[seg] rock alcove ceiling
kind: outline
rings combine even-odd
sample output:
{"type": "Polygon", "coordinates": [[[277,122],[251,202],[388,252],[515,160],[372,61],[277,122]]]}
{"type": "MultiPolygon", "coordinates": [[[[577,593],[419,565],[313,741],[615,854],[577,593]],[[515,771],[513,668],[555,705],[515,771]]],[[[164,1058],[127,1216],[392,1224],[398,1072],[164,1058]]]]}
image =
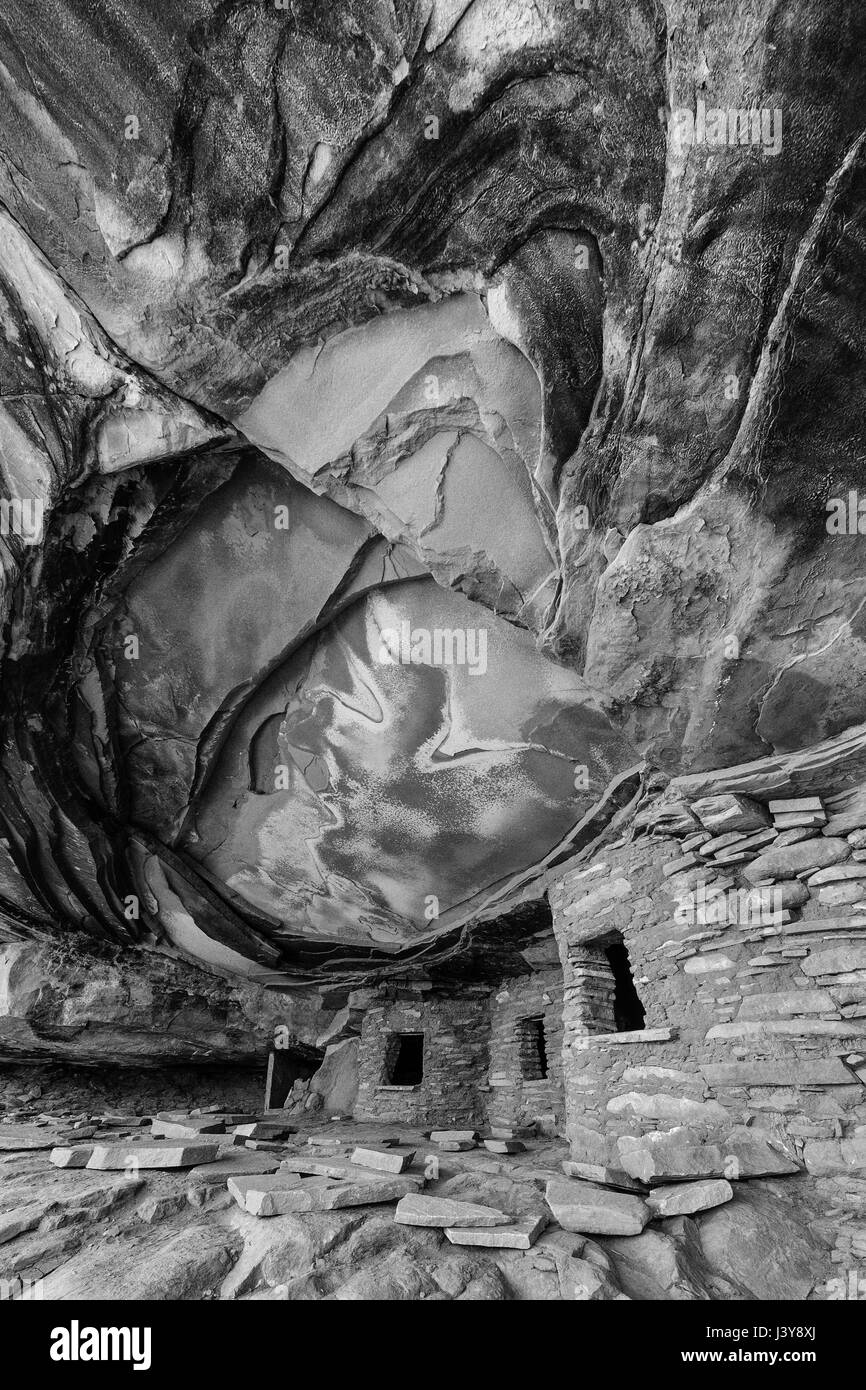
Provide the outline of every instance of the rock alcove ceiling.
{"type": "Polygon", "coordinates": [[[39,537],[4,527],[2,557],[0,920],[10,940],[81,933],[106,944],[154,949],[266,984],[348,981],[473,950],[479,924],[500,918],[509,941],[544,867],[626,821],[629,807],[668,778],[807,748],[865,720],[862,539],[827,532],[826,500],[856,487],[863,468],[863,19],[842,3],[579,6],[563,3],[264,4],[13,4],[0,69],[0,459],[3,493],[44,509],[39,537]],[[672,114],[700,102],[782,111],[782,147],[681,145],[670,138],[672,114]],[[477,642],[475,665],[382,660],[387,634],[442,631],[477,642]]]}

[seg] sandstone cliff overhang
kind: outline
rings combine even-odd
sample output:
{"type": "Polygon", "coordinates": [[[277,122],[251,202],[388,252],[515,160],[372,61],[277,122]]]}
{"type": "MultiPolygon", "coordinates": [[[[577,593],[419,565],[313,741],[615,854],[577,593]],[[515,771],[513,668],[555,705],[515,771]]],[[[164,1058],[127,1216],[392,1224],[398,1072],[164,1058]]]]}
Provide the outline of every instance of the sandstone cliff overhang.
{"type": "Polygon", "coordinates": [[[517,951],[533,937],[545,871],[610,831],[667,779],[801,750],[849,731],[866,717],[859,506],[863,373],[861,16],[799,0],[780,19],[769,5],[682,12],[676,7],[527,9],[519,24],[499,0],[456,7],[424,4],[274,8],[119,6],[111,34],[99,32],[86,5],[8,9],[11,43],[0,73],[0,440],[2,656],[0,698],[0,922],[11,939],[80,931],[108,943],[152,946],[260,983],[341,982],[480,950],[477,925],[501,920],[517,951]],[[767,137],[718,141],[681,116],[702,109],[767,111],[767,137]]]}

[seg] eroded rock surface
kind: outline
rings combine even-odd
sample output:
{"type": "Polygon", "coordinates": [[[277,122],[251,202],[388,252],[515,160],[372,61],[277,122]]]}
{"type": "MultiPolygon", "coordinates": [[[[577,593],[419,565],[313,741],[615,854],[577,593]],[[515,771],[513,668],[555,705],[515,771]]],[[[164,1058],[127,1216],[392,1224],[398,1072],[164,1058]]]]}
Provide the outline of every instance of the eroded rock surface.
{"type": "Polygon", "coordinates": [[[828,501],[856,487],[863,331],[858,232],[862,189],[860,18],[841,5],[799,0],[788,12],[718,0],[699,18],[676,5],[619,8],[438,4],[236,9],[207,3],[116,11],[106,28],[89,5],[57,3],[37,15],[13,2],[2,72],[2,411],[4,519],[0,907],[9,937],[78,929],[105,941],[154,947],[260,983],[350,978],[422,951],[449,951],[467,923],[526,896],[542,865],[629,802],[644,762],[681,774],[815,743],[864,719],[860,535],[825,527],[828,501]],[[744,92],[761,107],[746,139],[683,138],[683,113],[740,107],[744,92]]]}

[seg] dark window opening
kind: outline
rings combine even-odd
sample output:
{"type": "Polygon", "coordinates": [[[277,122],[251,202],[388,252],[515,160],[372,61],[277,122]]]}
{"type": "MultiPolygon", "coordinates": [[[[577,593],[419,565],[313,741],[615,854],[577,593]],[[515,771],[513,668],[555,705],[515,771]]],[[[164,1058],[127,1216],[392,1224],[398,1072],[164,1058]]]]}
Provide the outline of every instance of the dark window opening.
{"type": "Polygon", "coordinates": [[[520,1021],[518,1043],[520,1067],[523,1078],[529,1080],[539,1080],[548,1078],[548,1061],[543,1016],[524,1018],[520,1021]]]}
{"type": "Polygon", "coordinates": [[[620,942],[606,947],[605,952],[615,981],[614,1011],[617,1032],[625,1032],[641,1030],[645,1025],[645,1011],[636,990],[627,950],[624,944],[620,942]]]}
{"type": "Polygon", "coordinates": [[[392,1037],[389,1044],[386,1063],[385,1080],[386,1084],[398,1086],[413,1086],[421,1083],[423,1076],[423,1034],[399,1034],[392,1037]]]}

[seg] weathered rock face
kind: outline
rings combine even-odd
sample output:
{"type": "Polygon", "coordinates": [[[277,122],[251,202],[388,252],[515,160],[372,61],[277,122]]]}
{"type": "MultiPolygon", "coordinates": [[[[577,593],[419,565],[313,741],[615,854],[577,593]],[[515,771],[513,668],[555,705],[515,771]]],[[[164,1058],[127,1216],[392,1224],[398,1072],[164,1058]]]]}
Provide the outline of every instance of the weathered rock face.
{"type": "Polygon", "coordinates": [[[0,87],[0,372],[2,643],[0,678],[0,924],[11,940],[80,930],[105,943],[154,949],[257,984],[352,983],[364,973],[449,958],[473,941],[468,925],[534,895],[545,865],[599,833],[635,796],[642,764],[680,775],[810,746],[865,719],[862,546],[856,521],[832,528],[827,505],[858,484],[862,401],[863,16],[837,0],[710,4],[516,8],[506,1],[238,8],[207,3],[112,7],[110,25],[82,0],[30,7],[12,0],[0,87]]]}
{"type": "Polygon", "coordinates": [[[294,1033],[289,1044],[316,1062],[315,1040],[333,1017],[316,992],[294,996],[290,1006],[279,996],[242,981],[223,980],[206,971],[157,953],[113,952],[101,956],[80,952],[65,945],[17,943],[0,948],[0,1054],[17,1062],[51,1059],[95,1066],[205,1066],[258,1067],[260,1075],[277,1026],[283,1025],[290,1009],[294,1033]]]}

